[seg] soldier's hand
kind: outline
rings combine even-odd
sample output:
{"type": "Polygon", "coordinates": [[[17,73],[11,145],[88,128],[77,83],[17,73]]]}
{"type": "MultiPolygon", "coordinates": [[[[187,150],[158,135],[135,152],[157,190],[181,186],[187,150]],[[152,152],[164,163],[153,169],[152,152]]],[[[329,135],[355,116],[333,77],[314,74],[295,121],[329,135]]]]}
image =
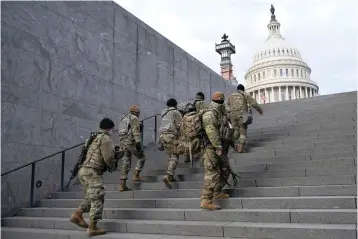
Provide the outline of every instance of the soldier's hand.
{"type": "Polygon", "coordinates": [[[263,114],[262,108],[259,112],[260,115],[264,115],[263,114]]]}
{"type": "Polygon", "coordinates": [[[216,153],[218,156],[222,156],[223,154],[223,149],[222,148],[218,148],[216,149],[216,153]]]}
{"type": "Polygon", "coordinates": [[[136,143],[136,148],[138,151],[142,150],[141,145],[141,143],[139,142],[136,143]]]}

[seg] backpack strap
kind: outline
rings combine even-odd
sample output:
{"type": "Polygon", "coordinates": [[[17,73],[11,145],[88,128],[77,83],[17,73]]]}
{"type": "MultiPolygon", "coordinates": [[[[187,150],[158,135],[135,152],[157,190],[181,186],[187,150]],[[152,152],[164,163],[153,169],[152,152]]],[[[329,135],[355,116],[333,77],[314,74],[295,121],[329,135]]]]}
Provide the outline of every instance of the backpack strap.
{"type": "Polygon", "coordinates": [[[169,110],[160,117],[163,118],[164,118],[165,115],[171,111],[177,110],[175,109],[171,109],[169,110]]]}

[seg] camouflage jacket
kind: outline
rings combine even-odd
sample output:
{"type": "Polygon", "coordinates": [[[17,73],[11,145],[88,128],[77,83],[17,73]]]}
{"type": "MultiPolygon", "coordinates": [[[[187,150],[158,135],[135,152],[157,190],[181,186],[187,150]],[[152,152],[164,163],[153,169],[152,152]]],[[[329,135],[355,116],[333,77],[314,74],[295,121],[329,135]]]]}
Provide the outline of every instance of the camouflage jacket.
{"type": "Polygon", "coordinates": [[[118,131],[119,137],[120,140],[125,139],[131,141],[135,141],[136,143],[141,142],[140,124],[139,119],[137,116],[131,113],[129,113],[122,117],[119,123],[119,127],[118,131]]]}
{"type": "Polygon", "coordinates": [[[222,148],[222,136],[220,132],[221,125],[223,121],[224,117],[226,113],[225,106],[223,105],[218,104],[214,102],[211,102],[211,104],[209,108],[210,110],[204,113],[202,117],[202,119],[204,130],[209,141],[212,147],[217,148],[222,148]]]}
{"type": "Polygon", "coordinates": [[[229,96],[226,105],[226,109],[231,113],[238,114],[240,115],[244,113],[242,112],[248,112],[248,105],[251,106],[257,110],[257,111],[261,111],[261,109],[256,100],[249,94],[240,90],[238,91],[233,93],[229,96]]]}
{"type": "MultiPolygon", "coordinates": [[[[113,143],[109,135],[105,133],[101,133],[103,134],[98,134],[94,140],[93,141],[88,150],[86,155],[86,159],[83,164],[82,166],[85,167],[93,168],[103,173],[104,169],[107,168],[111,170],[115,168],[116,159],[115,158],[115,153],[113,143]]],[[[87,138],[85,145],[86,143],[87,145],[88,139],[87,138]]]]}
{"type": "Polygon", "coordinates": [[[167,109],[163,110],[161,114],[162,118],[159,130],[160,135],[161,134],[172,134],[178,136],[180,135],[180,124],[182,120],[182,116],[181,114],[176,108],[172,107],[168,107],[167,109]]]}

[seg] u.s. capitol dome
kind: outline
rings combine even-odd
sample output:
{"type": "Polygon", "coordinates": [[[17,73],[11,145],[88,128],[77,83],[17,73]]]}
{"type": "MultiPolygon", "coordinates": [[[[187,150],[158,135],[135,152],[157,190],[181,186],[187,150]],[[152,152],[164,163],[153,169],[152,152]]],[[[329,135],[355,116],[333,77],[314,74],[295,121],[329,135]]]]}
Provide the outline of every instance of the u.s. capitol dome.
{"type": "Polygon", "coordinates": [[[300,52],[294,47],[287,43],[280,33],[280,23],[276,20],[274,7],[271,4],[271,21],[267,26],[269,31],[269,35],[262,48],[254,55],[252,64],[245,75],[245,91],[249,93],[260,103],[267,103],[295,99],[311,97],[318,95],[319,88],[316,82],[312,81],[310,77],[311,69],[303,59],[300,52]]]}

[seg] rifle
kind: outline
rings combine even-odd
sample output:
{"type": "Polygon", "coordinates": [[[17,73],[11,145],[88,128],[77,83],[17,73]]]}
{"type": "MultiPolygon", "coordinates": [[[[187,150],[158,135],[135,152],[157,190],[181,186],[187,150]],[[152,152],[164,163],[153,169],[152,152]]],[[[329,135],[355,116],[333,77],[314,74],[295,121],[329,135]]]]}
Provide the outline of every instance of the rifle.
{"type": "Polygon", "coordinates": [[[84,147],[83,147],[80,155],[76,163],[71,171],[71,176],[67,185],[67,189],[68,188],[70,183],[77,175],[80,168],[80,165],[82,165],[86,159],[87,152],[94,139],[95,139],[98,134],[102,134],[98,132],[91,132],[88,140],[84,147]]]}

